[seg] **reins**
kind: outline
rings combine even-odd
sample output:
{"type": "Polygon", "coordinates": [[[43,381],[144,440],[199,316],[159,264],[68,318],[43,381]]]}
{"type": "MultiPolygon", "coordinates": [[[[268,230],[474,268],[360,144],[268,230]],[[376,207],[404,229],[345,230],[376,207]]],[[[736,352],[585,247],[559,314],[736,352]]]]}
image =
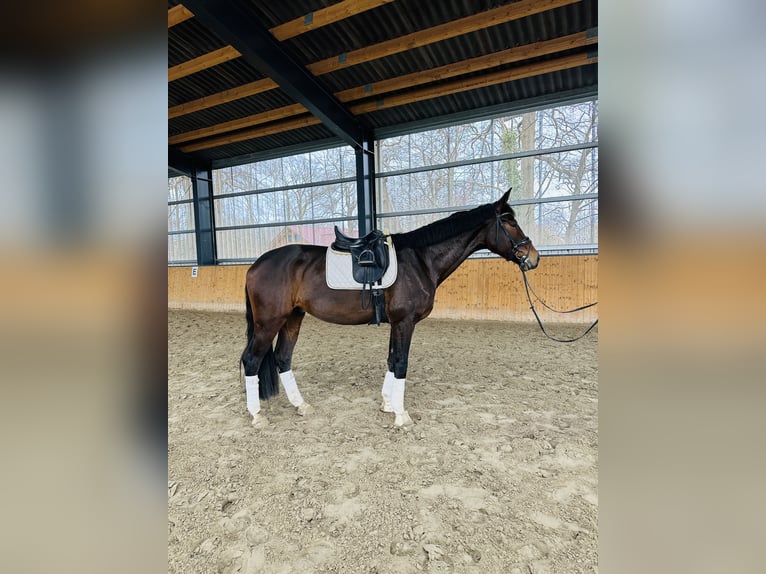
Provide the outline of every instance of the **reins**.
{"type": "Polygon", "coordinates": [[[532,242],[526,234],[520,241],[516,241],[502,223],[502,213],[497,213],[496,216],[495,240],[497,245],[499,238],[500,229],[512,245],[513,255],[516,259],[522,272],[526,294],[532,311],[544,335],[550,339],[557,342],[568,343],[577,341],[589,333],[598,323],[598,319],[582,334],[576,338],[568,339],[562,339],[551,336],[546,331],[531,299],[530,291],[534,294],[535,298],[546,308],[555,313],[565,314],[583,310],[596,305],[597,302],[585,305],[569,310],[560,311],[552,308],[536,294],[529,283],[523,266],[527,258],[527,255],[519,256],[519,248],[532,242]]]}
{"type": "Polygon", "coordinates": [[[582,338],[590,332],[598,323],[598,318],[588,327],[586,331],[577,337],[569,339],[563,339],[551,336],[547,333],[531,299],[530,291],[534,294],[536,299],[546,308],[553,312],[562,314],[576,312],[597,305],[598,301],[569,310],[556,310],[551,307],[535,293],[533,289],[529,283],[524,269],[520,266],[524,282],[525,291],[532,311],[544,335],[551,340],[563,343],[569,343],[574,342],[582,338]]]}

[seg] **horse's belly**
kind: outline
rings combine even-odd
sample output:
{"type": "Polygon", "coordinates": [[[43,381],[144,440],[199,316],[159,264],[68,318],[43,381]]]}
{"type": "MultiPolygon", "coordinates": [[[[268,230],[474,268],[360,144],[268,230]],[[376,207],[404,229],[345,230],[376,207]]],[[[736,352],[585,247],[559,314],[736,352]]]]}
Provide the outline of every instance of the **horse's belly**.
{"type": "MultiPolygon", "coordinates": [[[[301,297],[300,305],[306,312],[319,319],[331,323],[347,325],[367,324],[373,317],[373,308],[368,304],[366,309],[363,309],[362,292],[358,291],[334,290],[325,287],[311,297],[301,297]]],[[[364,295],[366,304],[369,299],[369,291],[364,295]]]]}

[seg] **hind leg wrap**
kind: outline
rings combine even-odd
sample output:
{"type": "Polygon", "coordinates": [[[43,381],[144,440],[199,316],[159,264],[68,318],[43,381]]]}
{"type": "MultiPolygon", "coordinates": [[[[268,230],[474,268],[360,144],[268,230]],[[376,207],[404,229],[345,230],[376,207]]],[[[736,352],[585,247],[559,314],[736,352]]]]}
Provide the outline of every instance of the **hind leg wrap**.
{"type": "Polygon", "coordinates": [[[246,402],[248,410],[254,418],[260,411],[259,388],[259,378],[257,374],[252,376],[245,376],[246,398],[246,402]]]}
{"type": "Polygon", "coordinates": [[[287,372],[280,373],[279,377],[289,401],[294,407],[299,407],[304,404],[304,400],[297,386],[294,374],[292,370],[285,371],[287,372]]]}

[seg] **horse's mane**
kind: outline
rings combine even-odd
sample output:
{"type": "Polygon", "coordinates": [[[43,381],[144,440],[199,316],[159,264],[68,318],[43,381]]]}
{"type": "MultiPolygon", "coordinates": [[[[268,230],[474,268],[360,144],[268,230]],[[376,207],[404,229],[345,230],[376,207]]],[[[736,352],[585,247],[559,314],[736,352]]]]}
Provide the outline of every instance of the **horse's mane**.
{"type": "MultiPolygon", "coordinates": [[[[457,212],[445,218],[406,233],[392,234],[393,245],[396,249],[425,247],[436,244],[476,228],[495,215],[495,203],[489,203],[470,210],[457,212]]],[[[503,210],[504,214],[510,212],[513,217],[513,210],[506,205],[503,210]]]]}

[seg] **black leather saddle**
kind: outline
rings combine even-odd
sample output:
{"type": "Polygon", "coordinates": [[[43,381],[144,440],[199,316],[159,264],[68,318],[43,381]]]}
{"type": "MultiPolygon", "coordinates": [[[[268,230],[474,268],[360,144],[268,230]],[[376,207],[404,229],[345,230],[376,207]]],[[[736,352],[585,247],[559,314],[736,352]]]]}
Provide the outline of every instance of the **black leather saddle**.
{"type": "Polygon", "coordinates": [[[372,287],[374,283],[380,280],[388,268],[389,260],[388,247],[385,240],[385,234],[379,230],[374,230],[365,236],[360,238],[349,237],[344,234],[335,225],[335,232],[336,238],[331,247],[337,251],[350,252],[352,256],[352,267],[354,280],[358,283],[372,287]]]}

